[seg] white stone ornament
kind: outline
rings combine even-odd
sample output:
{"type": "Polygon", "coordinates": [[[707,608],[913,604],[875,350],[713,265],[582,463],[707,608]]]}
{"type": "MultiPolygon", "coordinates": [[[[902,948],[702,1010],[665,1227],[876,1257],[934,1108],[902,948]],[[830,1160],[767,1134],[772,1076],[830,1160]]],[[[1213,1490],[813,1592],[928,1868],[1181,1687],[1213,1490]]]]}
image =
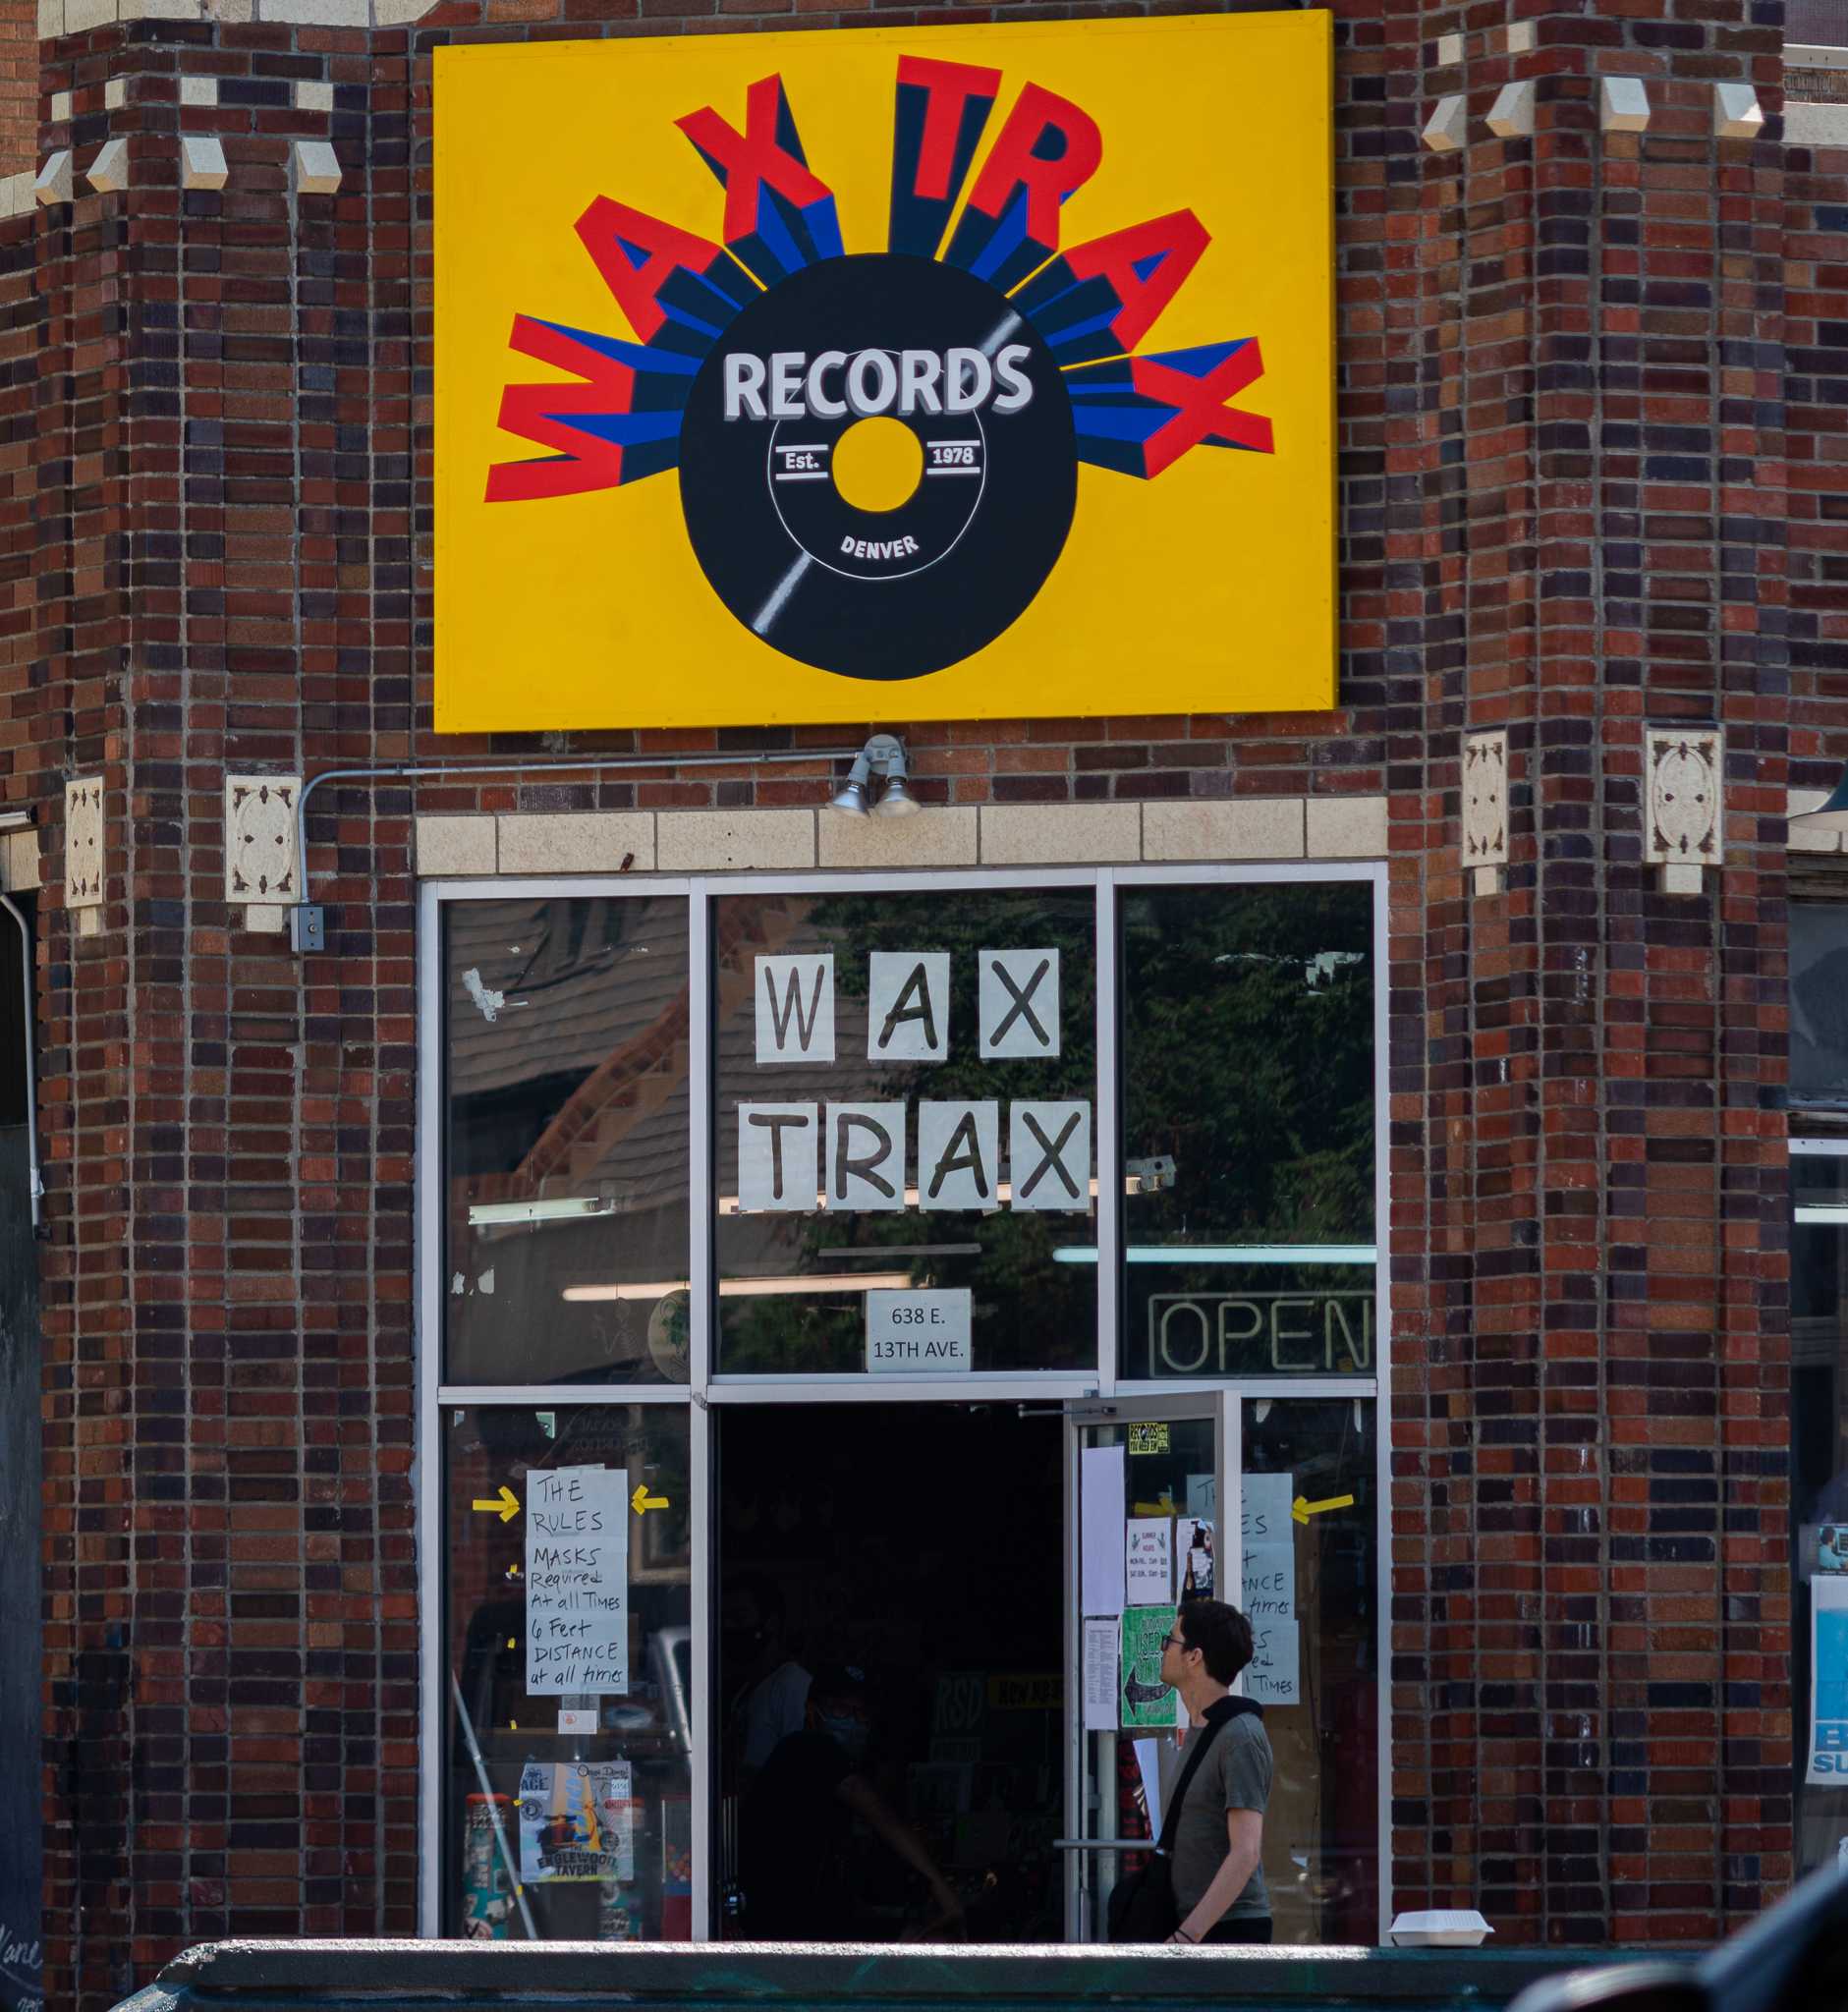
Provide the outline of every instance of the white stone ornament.
{"type": "Polygon", "coordinates": [[[74,196],[73,158],[70,149],[62,149],[51,154],[39,170],[33,185],[34,196],[40,206],[49,206],[70,202],[74,196]]]}
{"type": "Polygon", "coordinates": [[[1721,864],[1723,736],[1717,728],[1646,727],[1646,802],[1645,862],[1661,866],[1660,885],[1668,893],[1700,893],[1702,868],[1721,864]]]}
{"type": "Polygon", "coordinates": [[[1423,141],[1427,148],[1435,152],[1445,152],[1459,149],[1464,145],[1467,135],[1467,97],[1459,93],[1439,98],[1423,132],[1423,141]]]}
{"type": "Polygon", "coordinates": [[[225,900],[234,905],[274,905],[292,903],[300,897],[295,824],[302,781],[297,775],[227,775],[224,784],[225,833],[225,900]]]}
{"type": "Polygon", "coordinates": [[[103,780],[99,776],[69,781],[66,785],[64,849],[66,908],[73,910],[100,909],[104,899],[105,836],[103,806],[103,780]]]}
{"type": "Polygon", "coordinates": [[[129,187],[130,164],[127,139],[117,138],[109,140],[100,148],[86,173],[86,178],[92,188],[100,194],[121,193],[129,187]]]}
{"type": "Polygon", "coordinates": [[[1717,137],[1754,140],[1760,136],[1764,123],[1764,114],[1751,84],[1719,83],[1714,85],[1713,131],[1717,137]]]}
{"type": "Polygon", "coordinates": [[[1533,136],[1535,129],[1537,83],[1533,80],[1524,80],[1503,85],[1486,117],[1486,122],[1491,133],[1503,139],[1533,136]]]}
{"type": "Polygon", "coordinates": [[[294,146],[295,180],[298,195],[330,196],[338,191],[342,178],[342,170],[336,153],[331,143],[321,140],[298,140],[294,146]]]}
{"type": "Polygon", "coordinates": [[[1606,133],[1643,133],[1650,123],[1650,107],[1644,80],[1634,77],[1614,76],[1601,79],[1599,89],[1599,128],[1606,133]]]}
{"type": "Polygon", "coordinates": [[[222,191],[228,180],[228,169],[221,143],[216,138],[208,136],[183,136],[181,140],[181,186],[188,191],[222,191]]]}
{"type": "Polygon", "coordinates": [[[1480,894],[1497,892],[1499,871],[1508,862],[1506,804],[1507,776],[1507,733],[1502,729],[1465,735],[1463,743],[1462,783],[1463,865],[1475,874],[1475,891],[1480,894]]]}

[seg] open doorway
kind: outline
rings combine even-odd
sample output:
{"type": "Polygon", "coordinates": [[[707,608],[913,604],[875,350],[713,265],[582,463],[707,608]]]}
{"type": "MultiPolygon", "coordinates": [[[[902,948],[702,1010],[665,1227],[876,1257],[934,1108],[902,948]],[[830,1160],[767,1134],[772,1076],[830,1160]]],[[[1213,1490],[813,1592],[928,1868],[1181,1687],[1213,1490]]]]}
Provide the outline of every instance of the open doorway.
{"type": "Polygon", "coordinates": [[[754,1939],[798,1934],[866,1941],[961,1932],[986,1942],[1063,1940],[1063,1875],[1054,1844],[1063,1824],[1063,1531],[1061,1420],[1015,1404],[837,1404],[727,1407],[717,1413],[719,1822],[716,1826],[721,1934],[754,1939]]]}

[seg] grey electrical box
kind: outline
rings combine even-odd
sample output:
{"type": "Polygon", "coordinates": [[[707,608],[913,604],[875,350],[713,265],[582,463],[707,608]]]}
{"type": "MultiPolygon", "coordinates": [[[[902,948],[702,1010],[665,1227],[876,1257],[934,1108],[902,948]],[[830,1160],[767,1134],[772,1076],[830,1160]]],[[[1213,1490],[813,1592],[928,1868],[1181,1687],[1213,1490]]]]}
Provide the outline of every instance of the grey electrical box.
{"type": "Polygon", "coordinates": [[[320,905],[305,904],[292,907],[289,913],[291,948],[298,953],[317,952],[325,949],[324,911],[320,905]]]}

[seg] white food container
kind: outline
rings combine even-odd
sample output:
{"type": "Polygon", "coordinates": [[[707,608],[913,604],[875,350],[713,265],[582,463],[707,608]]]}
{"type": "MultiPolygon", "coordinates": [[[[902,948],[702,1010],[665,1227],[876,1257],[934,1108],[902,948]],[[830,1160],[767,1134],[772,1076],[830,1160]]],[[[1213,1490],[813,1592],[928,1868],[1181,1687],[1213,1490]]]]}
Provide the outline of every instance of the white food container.
{"type": "Polygon", "coordinates": [[[1433,1910],[1399,1914],[1392,1922],[1389,1938],[1398,1947],[1448,1947],[1479,1946],[1493,1930],[1479,1912],[1472,1910],[1433,1910]]]}

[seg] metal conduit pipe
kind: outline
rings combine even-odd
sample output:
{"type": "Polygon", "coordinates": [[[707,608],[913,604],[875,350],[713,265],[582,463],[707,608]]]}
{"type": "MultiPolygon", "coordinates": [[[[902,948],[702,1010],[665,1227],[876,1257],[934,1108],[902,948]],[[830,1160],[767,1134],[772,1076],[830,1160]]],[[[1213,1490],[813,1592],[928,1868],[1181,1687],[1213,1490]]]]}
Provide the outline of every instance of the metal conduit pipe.
{"type": "Polygon", "coordinates": [[[6,893],[0,891],[0,906],[13,920],[20,932],[22,957],[22,993],[23,1027],[26,1073],[26,1121],[28,1166],[28,1188],[31,1225],[35,1234],[40,1225],[43,1190],[36,1139],[34,1045],[34,996],[30,931],[25,916],[6,893]]]}
{"type": "Polygon", "coordinates": [[[736,753],[598,755],[431,763],[412,762],[327,770],[305,781],[298,798],[295,816],[296,854],[304,899],[290,910],[290,945],[297,953],[325,948],[322,908],[308,901],[307,811],[311,794],[324,783],[363,780],[417,780],[532,772],[554,775],[573,772],[720,766],[756,766],[804,761],[852,761],[862,756],[863,749],[744,750],[736,753]]]}

